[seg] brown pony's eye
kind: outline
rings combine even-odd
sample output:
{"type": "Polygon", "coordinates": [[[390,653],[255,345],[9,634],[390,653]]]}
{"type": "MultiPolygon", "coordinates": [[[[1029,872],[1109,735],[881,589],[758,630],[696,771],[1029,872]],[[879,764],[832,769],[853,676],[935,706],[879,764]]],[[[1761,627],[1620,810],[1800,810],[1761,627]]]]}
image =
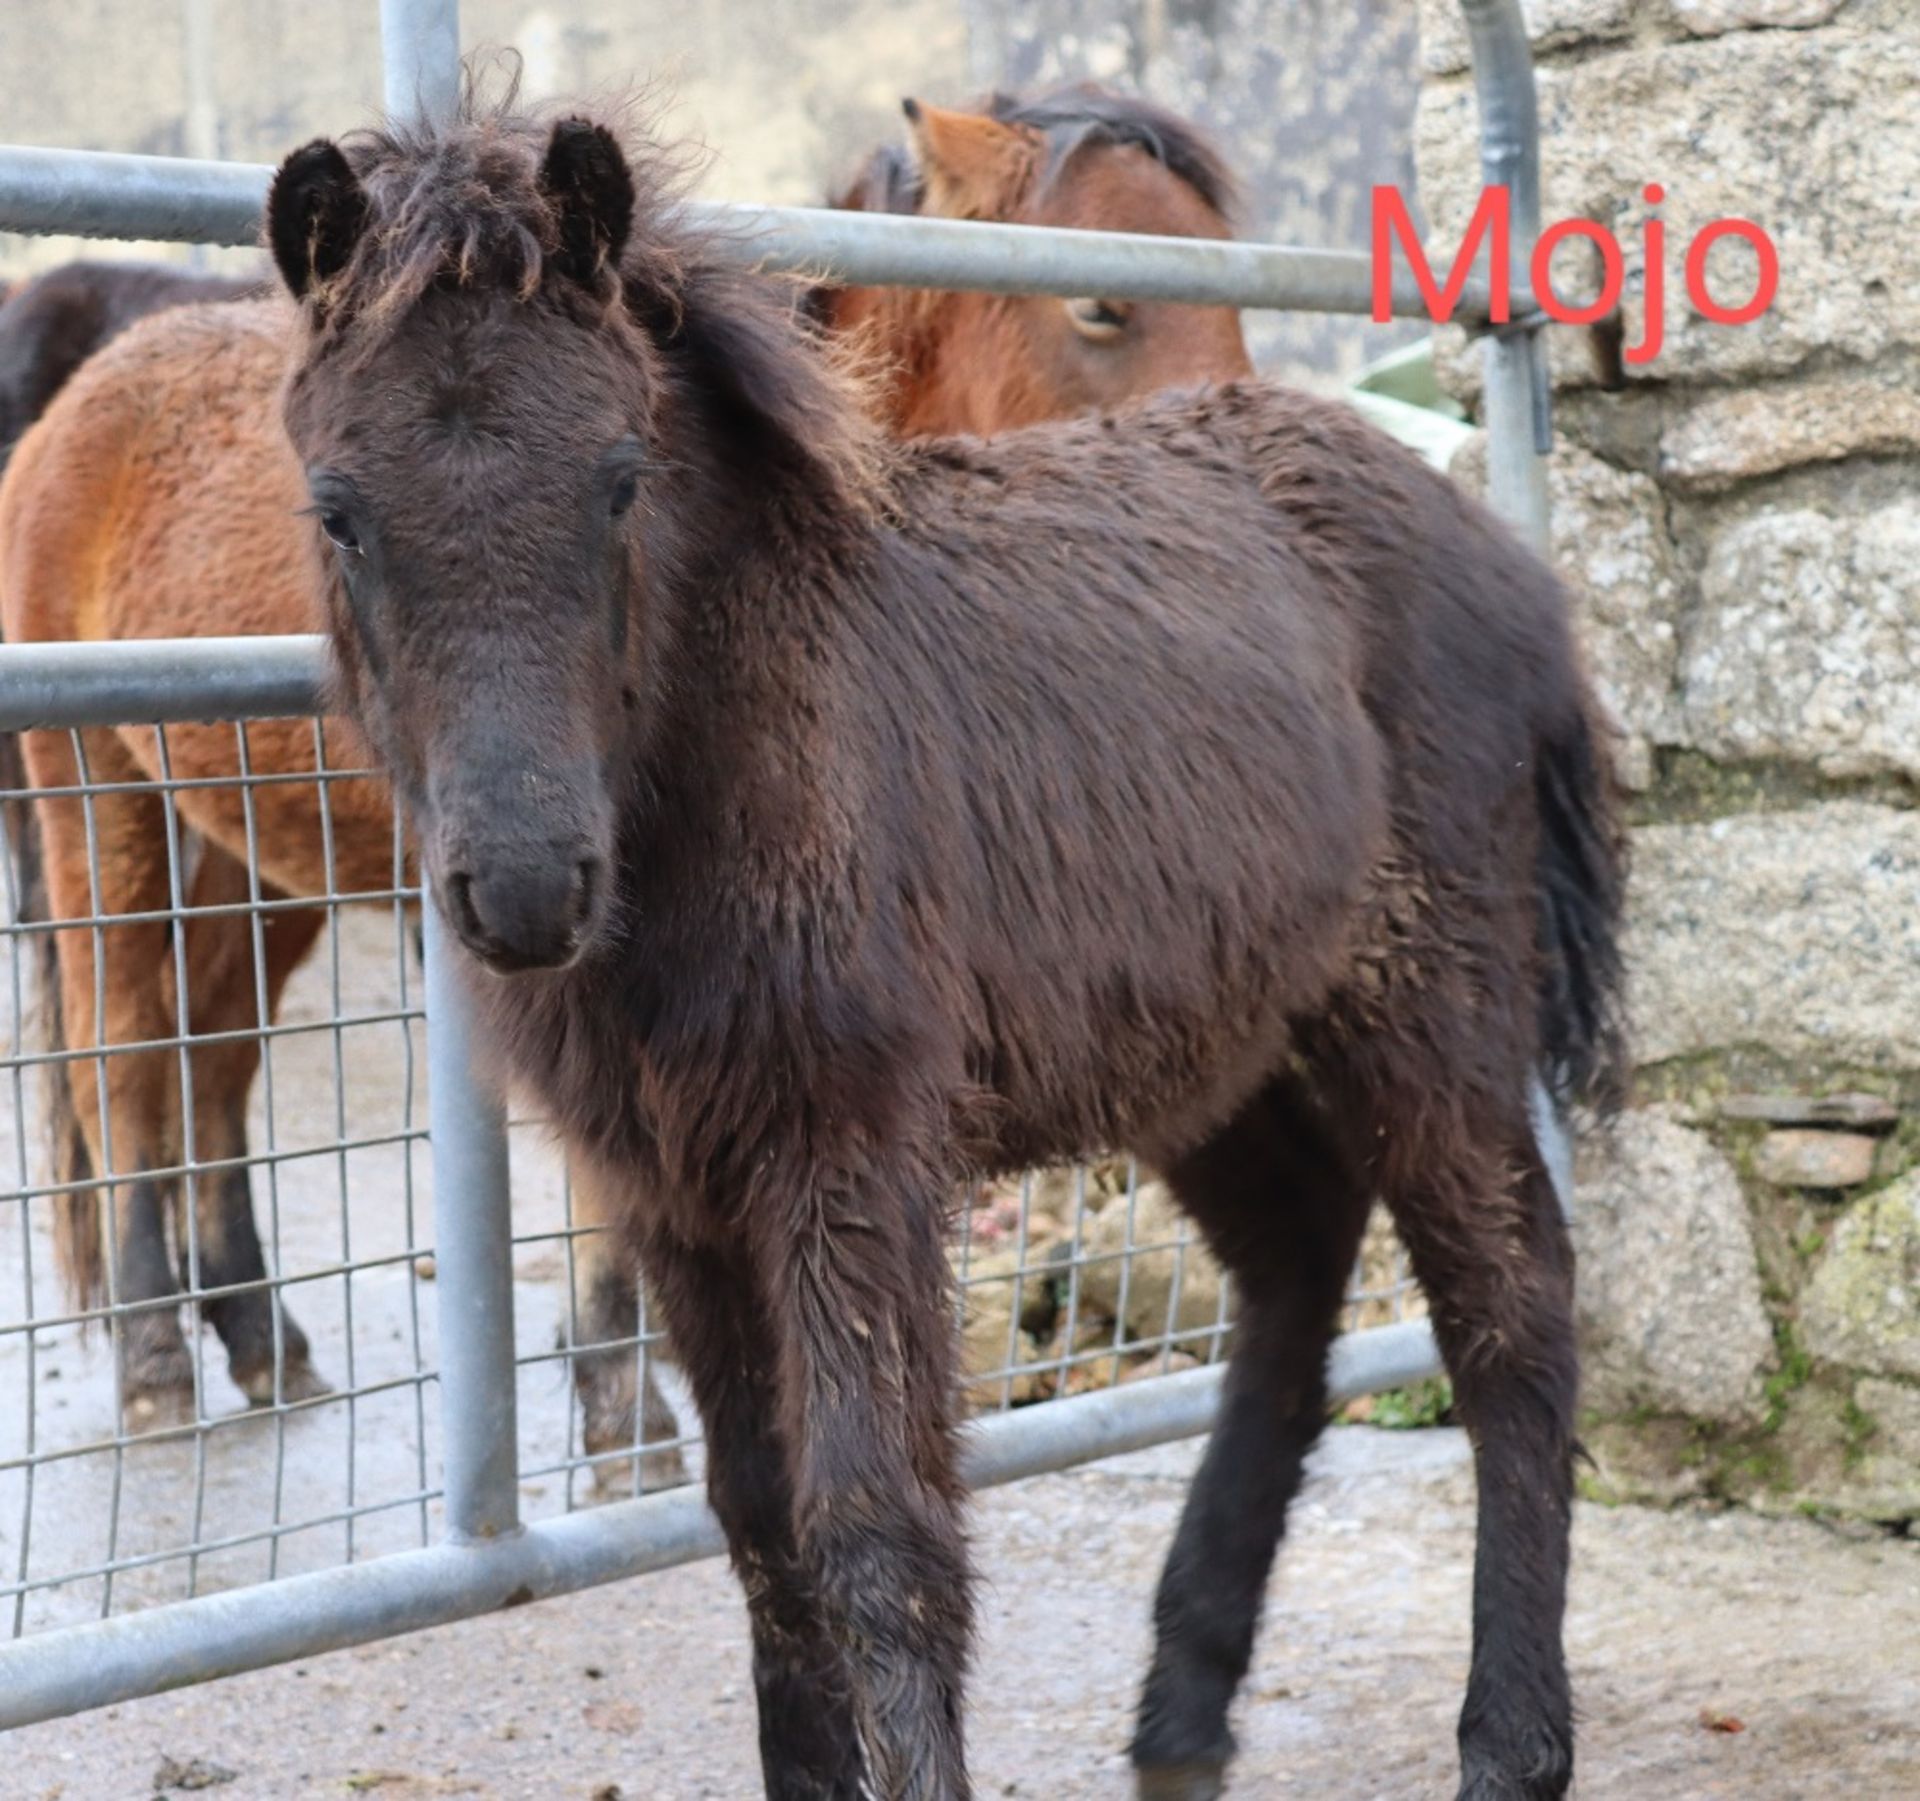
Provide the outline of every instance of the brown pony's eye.
{"type": "Polygon", "coordinates": [[[1132,309],[1127,302],[1090,298],[1075,298],[1064,302],[1070,324],[1079,335],[1093,343],[1106,344],[1115,342],[1123,335],[1130,320],[1132,309]]]}
{"type": "Polygon", "coordinates": [[[336,548],[345,553],[358,553],[361,548],[360,541],[350,520],[340,511],[326,510],[319,513],[318,518],[323,532],[336,548]]]}
{"type": "Polygon", "coordinates": [[[633,471],[619,477],[609,492],[609,511],[612,517],[617,518],[628,512],[636,499],[639,475],[633,471]]]}

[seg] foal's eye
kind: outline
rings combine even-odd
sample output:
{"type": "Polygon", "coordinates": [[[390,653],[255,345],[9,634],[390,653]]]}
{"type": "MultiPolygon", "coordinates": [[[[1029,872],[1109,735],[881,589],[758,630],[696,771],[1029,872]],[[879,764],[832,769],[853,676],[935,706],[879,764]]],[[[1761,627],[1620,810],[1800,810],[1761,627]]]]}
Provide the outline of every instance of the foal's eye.
{"type": "Polygon", "coordinates": [[[625,515],[635,502],[639,478],[637,472],[629,472],[619,477],[610,490],[608,503],[610,515],[615,518],[625,515]]]}
{"type": "Polygon", "coordinates": [[[1072,329],[1091,342],[1105,344],[1117,341],[1123,334],[1129,322],[1132,309],[1128,303],[1094,298],[1075,298],[1064,303],[1072,329]]]}
{"type": "Polygon", "coordinates": [[[334,546],[345,553],[358,553],[361,547],[360,541],[350,520],[341,512],[323,509],[318,516],[321,529],[334,546]]]}

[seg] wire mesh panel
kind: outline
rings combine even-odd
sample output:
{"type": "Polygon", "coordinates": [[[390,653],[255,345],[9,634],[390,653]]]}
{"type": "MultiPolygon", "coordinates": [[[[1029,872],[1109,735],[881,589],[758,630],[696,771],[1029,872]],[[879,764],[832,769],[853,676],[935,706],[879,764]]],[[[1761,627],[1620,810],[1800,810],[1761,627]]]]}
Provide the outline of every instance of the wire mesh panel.
{"type": "MultiPolygon", "coordinates": [[[[383,781],[315,719],[33,732],[23,740],[32,782],[0,791],[6,945],[4,1140],[9,1162],[0,1237],[0,1600],[11,1636],[431,1544],[442,1537],[432,1210],[417,889],[383,781]]],[[[995,1414],[1219,1361],[1231,1341],[1231,1288],[1161,1181],[1120,1159],[1032,1173],[956,1195],[952,1257],[966,1412],[995,1414]]],[[[630,1198],[583,1189],[539,1120],[511,1122],[519,1511],[529,1521],[699,1478],[698,1420],[610,1220],[630,1198]]],[[[1423,1313],[1396,1242],[1376,1221],[1348,1299],[1350,1330],[1423,1313]]]]}
{"type": "Polygon", "coordinates": [[[422,1299],[428,1237],[422,1028],[409,877],[381,781],[339,758],[334,738],[309,719],[32,734],[26,747],[40,786],[4,795],[6,945],[4,1143],[8,1162],[0,1227],[0,1597],[11,1634],[427,1543],[433,1535],[432,1310],[422,1299]]]}
{"type": "MultiPolygon", "coordinates": [[[[977,1418],[1219,1362],[1231,1346],[1232,1286],[1163,1183],[1128,1158],[1039,1171],[968,1190],[957,1209],[950,1255],[961,1349],[963,1411],[977,1418]]],[[[607,1225],[573,1187],[537,1120],[512,1123],[522,1511],[528,1519],[667,1486],[699,1475],[698,1425],[665,1335],[647,1315],[644,1288],[627,1316],[612,1322],[596,1311],[593,1288],[607,1267],[607,1225]],[[594,1413],[611,1396],[607,1419],[596,1433],[594,1413]],[[567,1408],[564,1433],[555,1433],[555,1408],[567,1408]]],[[[1427,1307],[1385,1216],[1375,1213],[1343,1309],[1342,1329],[1351,1331],[1425,1317],[1427,1307]]],[[[614,1280],[630,1284],[632,1274],[615,1262],[614,1280]]]]}

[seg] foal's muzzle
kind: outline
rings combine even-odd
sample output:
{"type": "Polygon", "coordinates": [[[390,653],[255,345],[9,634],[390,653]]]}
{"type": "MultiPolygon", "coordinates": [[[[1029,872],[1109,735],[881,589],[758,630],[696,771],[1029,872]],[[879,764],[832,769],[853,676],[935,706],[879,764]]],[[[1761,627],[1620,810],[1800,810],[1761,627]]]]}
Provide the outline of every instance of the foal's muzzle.
{"type": "Polygon", "coordinates": [[[505,865],[496,859],[487,866],[452,864],[440,875],[436,889],[446,916],[468,950],[495,971],[504,973],[565,967],[580,953],[597,922],[606,885],[602,861],[577,842],[544,846],[537,855],[505,865]]]}

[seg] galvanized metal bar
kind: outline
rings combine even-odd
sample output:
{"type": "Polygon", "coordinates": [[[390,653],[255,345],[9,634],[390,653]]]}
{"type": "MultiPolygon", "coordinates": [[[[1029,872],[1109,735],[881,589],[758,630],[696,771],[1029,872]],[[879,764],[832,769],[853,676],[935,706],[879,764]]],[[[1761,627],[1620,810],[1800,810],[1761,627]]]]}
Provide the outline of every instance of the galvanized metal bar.
{"type": "Polygon", "coordinates": [[[296,716],[315,712],[328,668],[327,641],[320,635],[299,635],[44,643],[0,645],[0,730],[296,716]]]}
{"type": "Polygon", "coordinates": [[[462,80],[458,0],[381,0],[380,12],[385,111],[395,121],[437,120],[451,117],[457,105],[462,80]]]}
{"type": "MultiPolygon", "coordinates": [[[[517,1419],[508,1144],[503,1103],[477,1076],[473,1057],[474,1009],[460,951],[431,897],[422,871],[430,1138],[433,1159],[443,1467],[448,1537],[456,1544],[518,1533],[517,1419]]],[[[409,121],[446,117],[457,103],[461,76],[457,0],[381,0],[386,107],[390,118],[409,121]]]]}
{"type": "Polygon", "coordinates": [[[498,1098],[478,1080],[473,1065],[474,1010],[460,949],[429,895],[423,902],[430,1147],[432,1156],[443,1453],[448,1533],[456,1541],[499,1536],[517,1527],[517,1427],[508,1159],[504,1111],[498,1098]]]}
{"type": "MultiPolygon", "coordinates": [[[[52,1630],[0,1648],[0,1731],[156,1692],[319,1654],[713,1556],[725,1549],[721,1531],[697,1488],[682,1488],[539,1523],[509,1537],[393,1554],[370,1562],[179,1603],[80,1627],[52,1630]]],[[[1202,1433],[1216,1413],[1224,1368],[1217,1365],[987,1418],[969,1428],[964,1463],[971,1484],[990,1486],[1202,1433]]],[[[1351,1334],[1335,1343],[1329,1365],[1331,1398],[1336,1402],[1433,1374],[1440,1367],[1424,1320],[1351,1334]]]]}
{"type": "Polygon", "coordinates": [[[1545,1081],[1536,1073],[1529,1086],[1528,1111],[1536,1142],[1563,1216],[1571,1218],[1574,1186],[1574,1154],[1569,1128],[1545,1081]]]}
{"type": "Polygon", "coordinates": [[[42,234],[248,246],[258,243],[260,214],[271,170],[263,165],[14,146],[0,147],[0,231],[42,234]]]}
{"type": "MultiPolygon", "coordinates": [[[[814,209],[715,203],[701,209],[738,256],[756,266],[850,283],[1027,294],[1085,295],[1267,309],[1365,315],[1372,306],[1372,258],[1361,252],[814,209]]],[[[1403,317],[1428,317],[1426,302],[1406,270],[1393,272],[1394,312],[1403,317]]],[[[1483,283],[1471,282],[1462,299],[1463,316],[1484,319],[1489,293],[1483,283]]]]}
{"type": "MultiPolygon", "coordinates": [[[[1511,257],[1515,271],[1526,271],[1540,230],[1541,210],[1537,102],[1530,51],[1520,0],[1460,0],[1470,37],[1480,124],[1483,182],[1508,188],[1511,208],[1511,257]]],[[[1494,328],[1485,340],[1486,416],[1489,439],[1489,498],[1496,509],[1542,552],[1549,546],[1549,526],[1544,457],[1552,449],[1545,344],[1538,320],[1509,329],[1494,328]]]]}
{"type": "MultiPolygon", "coordinates": [[[[751,266],[842,282],[1026,294],[1080,295],[1362,315],[1371,311],[1372,260],[1359,252],[737,203],[688,203],[689,215],[715,232],[720,246],[751,266]]],[[[0,147],[0,230],[54,232],[93,237],[160,237],[234,245],[257,244],[259,210],[273,171],[265,165],[203,164],[174,159],[0,147]]],[[[1406,270],[1396,268],[1392,276],[1395,315],[1424,319],[1427,305],[1406,270]]],[[[1469,321],[1486,317],[1488,289],[1476,279],[1464,290],[1459,317],[1469,321]]]]}
{"type": "MultiPolygon", "coordinates": [[[[1527,270],[1542,225],[1537,98],[1528,38],[1520,0],[1460,0],[1470,39],[1480,123],[1483,182],[1509,189],[1512,264],[1516,272],[1527,270]]],[[[1485,410],[1488,438],[1488,497],[1494,508],[1543,555],[1551,550],[1551,529],[1546,460],[1552,449],[1549,376],[1543,327],[1535,315],[1531,323],[1491,331],[1484,342],[1485,410]]],[[[1563,1213],[1570,1216],[1573,1202],[1573,1147],[1568,1121],[1543,1080],[1536,1076],[1527,1097],[1535,1138],[1563,1213]]]]}

